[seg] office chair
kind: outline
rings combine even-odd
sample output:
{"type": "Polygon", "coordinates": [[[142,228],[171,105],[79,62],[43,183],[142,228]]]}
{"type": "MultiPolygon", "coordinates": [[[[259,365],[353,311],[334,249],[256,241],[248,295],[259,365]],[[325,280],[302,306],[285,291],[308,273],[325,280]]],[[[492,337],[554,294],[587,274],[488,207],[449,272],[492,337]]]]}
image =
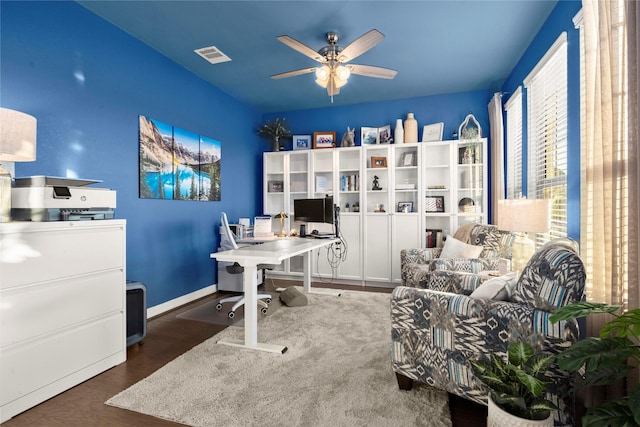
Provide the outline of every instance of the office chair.
{"type": "MultiPolygon", "coordinates": [[[[230,229],[226,213],[222,211],[221,216],[221,240],[219,249],[223,251],[236,249],[240,248],[236,242],[235,236],[230,229]]],[[[235,315],[236,310],[245,303],[245,298],[243,294],[239,296],[227,297],[220,300],[216,306],[216,310],[221,310],[225,302],[235,302],[228,314],[229,319],[233,319],[235,315]]],[[[268,305],[271,301],[271,294],[259,293],[257,295],[258,300],[257,302],[260,307],[263,314],[267,314],[268,305]]],[[[244,268],[237,263],[227,263],[221,262],[225,267],[226,271],[230,274],[244,274],[244,268]]],[[[257,267],[258,271],[268,269],[272,269],[274,265],[259,264],[257,267]]]]}

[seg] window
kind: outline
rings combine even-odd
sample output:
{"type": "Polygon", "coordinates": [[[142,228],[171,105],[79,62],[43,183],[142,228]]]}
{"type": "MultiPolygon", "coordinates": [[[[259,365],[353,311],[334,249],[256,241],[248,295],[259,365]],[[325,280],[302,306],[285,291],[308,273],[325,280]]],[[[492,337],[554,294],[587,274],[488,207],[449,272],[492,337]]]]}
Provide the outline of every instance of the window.
{"type": "Polygon", "coordinates": [[[538,246],[549,240],[567,235],[567,66],[567,35],[563,32],[550,49],[524,80],[524,84],[527,90],[528,156],[528,198],[536,199],[543,198],[552,200],[550,224],[550,232],[536,235],[536,242],[538,246]]]}
{"type": "Polygon", "coordinates": [[[522,194],[522,95],[522,90],[520,85],[515,92],[505,104],[506,118],[506,124],[507,174],[506,187],[508,199],[519,198],[522,194]]]}

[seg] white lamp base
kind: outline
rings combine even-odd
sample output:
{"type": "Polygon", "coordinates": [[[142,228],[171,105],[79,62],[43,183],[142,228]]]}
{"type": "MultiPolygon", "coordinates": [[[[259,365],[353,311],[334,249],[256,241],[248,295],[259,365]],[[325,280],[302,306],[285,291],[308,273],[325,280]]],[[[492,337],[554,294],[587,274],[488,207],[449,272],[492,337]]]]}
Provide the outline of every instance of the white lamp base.
{"type": "Polygon", "coordinates": [[[519,233],[515,239],[512,246],[512,270],[516,272],[518,277],[535,251],[535,243],[524,233],[519,233]]]}

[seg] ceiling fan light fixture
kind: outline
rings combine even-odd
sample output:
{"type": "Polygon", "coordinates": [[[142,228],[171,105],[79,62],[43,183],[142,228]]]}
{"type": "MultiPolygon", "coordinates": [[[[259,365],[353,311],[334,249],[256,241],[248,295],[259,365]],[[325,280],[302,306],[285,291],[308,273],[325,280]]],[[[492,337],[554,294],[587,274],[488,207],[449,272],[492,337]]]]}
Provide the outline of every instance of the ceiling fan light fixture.
{"type": "Polygon", "coordinates": [[[350,76],[351,72],[349,68],[342,65],[339,65],[336,69],[336,75],[338,79],[339,80],[343,80],[346,84],[346,82],[350,76]]]}
{"type": "Polygon", "coordinates": [[[317,69],[316,72],[316,76],[318,80],[327,81],[331,72],[330,68],[326,65],[323,65],[323,66],[317,69]]]}

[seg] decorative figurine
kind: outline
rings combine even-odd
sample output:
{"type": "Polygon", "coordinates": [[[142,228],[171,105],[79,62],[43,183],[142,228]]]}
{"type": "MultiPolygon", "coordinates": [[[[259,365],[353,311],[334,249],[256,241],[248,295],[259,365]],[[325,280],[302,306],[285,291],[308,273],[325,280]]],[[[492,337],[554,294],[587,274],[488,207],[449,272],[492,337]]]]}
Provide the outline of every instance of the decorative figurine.
{"type": "Polygon", "coordinates": [[[351,147],[355,146],[355,129],[356,128],[352,129],[348,126],[347,130],[343,136],[341,142],[341,147],[351,147]]]}
{"type": "Polygon", "coordinates": [[[375,175],[373,179],[372,190],[382,190],[382,187],[379,186],[379,177],[375,175]]]}

